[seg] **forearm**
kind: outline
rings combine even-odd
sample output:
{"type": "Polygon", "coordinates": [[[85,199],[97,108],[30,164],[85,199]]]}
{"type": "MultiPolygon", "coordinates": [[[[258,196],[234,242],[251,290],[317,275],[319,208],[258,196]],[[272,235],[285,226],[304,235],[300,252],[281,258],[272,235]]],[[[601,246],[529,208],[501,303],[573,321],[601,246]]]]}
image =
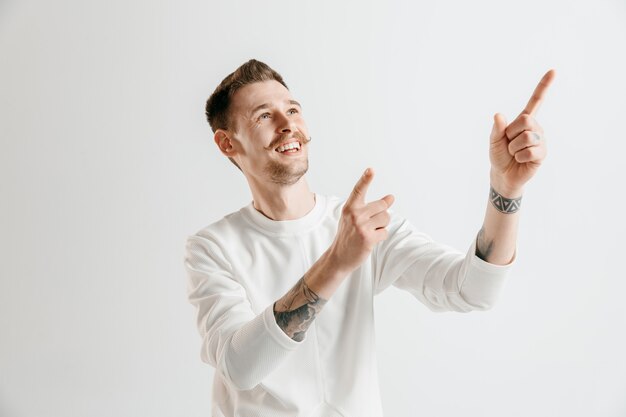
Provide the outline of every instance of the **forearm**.
{"type": "Polygon", "coordinates": [[[512,123],[507,125],[505,117],[498,113],[494,115],[494,122],[490,138],[490,160],[491,164],[490,183],[495,192],[491,190],[484,223],[477,237],[476,255],[489,263],[501,265],[509,264],[514,259],[519,215],[519,207],[524,186],[536,173],[546,156],[546,147],[543,130],[534,117],[555,75],[554,70],[550,70],[543,76],[525,107],[512,123]]]}
{"type": "Polygon", "coordinates": [[[519,218],[519,211],[523,190],[509,188],[501,184],[492,176],[488,201],[483,225],[478,234],[476,245],[476,255],[487,262],[498,265],[505,265],[511,262],[515,253],[519,218]]]}
{"type": "Polygon", "coordinates": [[[235,332],[225,354],[225,372],[237,389],[249,389],[257,385],[285,359],[290,351],[294,350],[303,339],[308,328],[348,273],[339,268],[338,263],[334,262],[329,248],[293,287],[290,291],[252,320],[245,324],[235,332]]]}
{"type": "Polygon", "coordinates": [[[329,298],[332,296],[347,274],[347,272],[340,269],[329,248],[305,274],[288,293],[274,303],[274,316],[279,327],[292,339],[298,341],[303,340],[306,330],[321,311],[329,298]]]}
{"type": "Polygon", "coordinates": [[[387,227],[390,217],[387,210],[395,200],[391,194],[365,205],[365,194],[374,174],[372,169],[368,168],[359,179],[352,192],[343,207],[335,239],[329,248],[305,274],[291,290],[274,304],[274,313],[277,325],[291,338],[297,341],[302,340],[307,329],[348,274],[358,268],[371,252],[377,243],[387,238],[387,227]]]}
{"type": "MultiPolygon", "coordinates": [[[[332,261],[329,250],[313,265],[290,291],[254,318],[241,326],[234,333],[226,349],[219,345],[220,341],[229,339],[220,337],[219,332],[214,336],[206,339],[208,343],[214,342],[218,345],[211,347],[211,351],[223,351],[223,372],[236,388],[242,390],[251,389],[259,383],[288,357],[289,353],[298,347],[298,343],[304,339],[305,332],[347,274],[339,271],[338,264],[332,261]]],[[[219,360],[215,360],[216,364],[219,368],[219,360]]],[[[236,309],[231,309],[234,314],[236,309]]]]}

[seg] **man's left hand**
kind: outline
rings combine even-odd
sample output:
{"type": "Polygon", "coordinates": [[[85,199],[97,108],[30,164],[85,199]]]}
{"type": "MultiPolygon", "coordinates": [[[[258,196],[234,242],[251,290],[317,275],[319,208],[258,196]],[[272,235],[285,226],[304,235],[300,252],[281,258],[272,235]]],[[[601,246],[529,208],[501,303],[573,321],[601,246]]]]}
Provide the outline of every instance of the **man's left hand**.
{"type": "Polygon", "coordinates": [[[544,75],[534,91],[525,108],[515,120],[507,126],[504,116],[498,113],[494,117],[494,123],[490,138],[491,184],[497,192],[506,197],[512,198],[519,197],[522,193],[524,184],[533,177],[547,154],[546,143],[543,134],[543,130],[534,117],[546,94],[548,88],[554,79],[555,71],[551,70],[544,75]]]}

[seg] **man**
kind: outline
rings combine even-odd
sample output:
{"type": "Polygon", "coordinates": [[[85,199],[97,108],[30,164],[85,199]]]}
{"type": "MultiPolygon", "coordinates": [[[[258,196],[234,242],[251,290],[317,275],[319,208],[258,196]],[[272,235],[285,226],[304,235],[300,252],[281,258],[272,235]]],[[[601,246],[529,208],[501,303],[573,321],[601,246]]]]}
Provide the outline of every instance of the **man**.
{"type": "Polygon", "coordinates": [[[368,167],[346,201],[311,192],[306,181],[310,140],[300,104],[293,98],[281,76],[261,61],[250,60],[224,79],[207,101],[206,112],[218,149],[238,167],[249,182],[253,203],[188,237],[185,264],[189,277],[188,298],[198,311],[198,326],[202,339],[201,359],[214,367],[213,417],[250,416],[382,416],[376,370],[373,307],[373,296],[391,285],[407,290],[433,311],[467,311],[488,309],[494,304],[514,257],[520,203],[524,184],[534,175],[547,153],[542,130],[533,117],[555,73],[551,70],[544,76],[523,112],[509,126],[501,115],[496,113],[490,138],[491,186],[484,224],[466,255],[435,242],[389,209],[395,198],[390,195],[368,203],[364,197],[375,173],[368,167]]]}

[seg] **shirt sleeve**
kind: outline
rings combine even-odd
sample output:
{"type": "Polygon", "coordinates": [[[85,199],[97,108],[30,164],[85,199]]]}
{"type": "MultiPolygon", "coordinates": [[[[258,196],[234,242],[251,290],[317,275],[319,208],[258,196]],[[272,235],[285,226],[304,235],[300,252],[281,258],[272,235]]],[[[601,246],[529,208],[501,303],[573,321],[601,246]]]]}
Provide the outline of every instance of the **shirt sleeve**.
{"type": "Polygon", "coordinates": [[[504,285],[507,273],[514,262],[503,266],[487,263],[475,255],[476,243],[474,239],[468,251],[464,254],[448,246],[435,242],[427,235],[419,231],[408,221],[395,214],[390,212],[392,217],[388,229],[388,238],[376,247],[373,260],[375,294],[379,293],[391,285],[406,290],[431,310],[437,312],[449,311],[466,312],[477,310],[486,310],[493,307],[504,285]]]}
{"type": "Polygon", "coordinates": [[[244,287],[234,279],[231,266],[217,242],[209,236],[194,235],[187,238],[184,263],[188,276],[187,294],[189,302],[197,309],[197,327],[202,339],[201,359],[214,367],[234,389],[245,390],[254,388],[303,342],[297,342],[288,337],[276,323],[273,312],[273,303],[256,315],[252,310],[244,287]]]}

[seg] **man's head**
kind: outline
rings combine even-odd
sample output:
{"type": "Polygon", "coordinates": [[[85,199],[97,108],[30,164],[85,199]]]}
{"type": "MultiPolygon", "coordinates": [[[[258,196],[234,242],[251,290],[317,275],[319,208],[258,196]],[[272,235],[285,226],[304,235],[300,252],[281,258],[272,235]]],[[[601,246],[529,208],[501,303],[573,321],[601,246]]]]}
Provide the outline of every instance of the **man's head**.
{"type": "Polygon", "coordinates": [[[306,145],[309,141],[307,128],[301,115],[301,105],[294,100],[281,76],[267,65],[257,60],[250,60],[241,66],[222,81],[207,101],[205,114],[214,133],[214,139],[221,152],[225,155],[248,177],[267,177],[265,179],[276,183],[289,185],[295,183],[308,169],[306,145]],[[292,142],[298,150],[286,149],[281,146],[292,142]]]}

